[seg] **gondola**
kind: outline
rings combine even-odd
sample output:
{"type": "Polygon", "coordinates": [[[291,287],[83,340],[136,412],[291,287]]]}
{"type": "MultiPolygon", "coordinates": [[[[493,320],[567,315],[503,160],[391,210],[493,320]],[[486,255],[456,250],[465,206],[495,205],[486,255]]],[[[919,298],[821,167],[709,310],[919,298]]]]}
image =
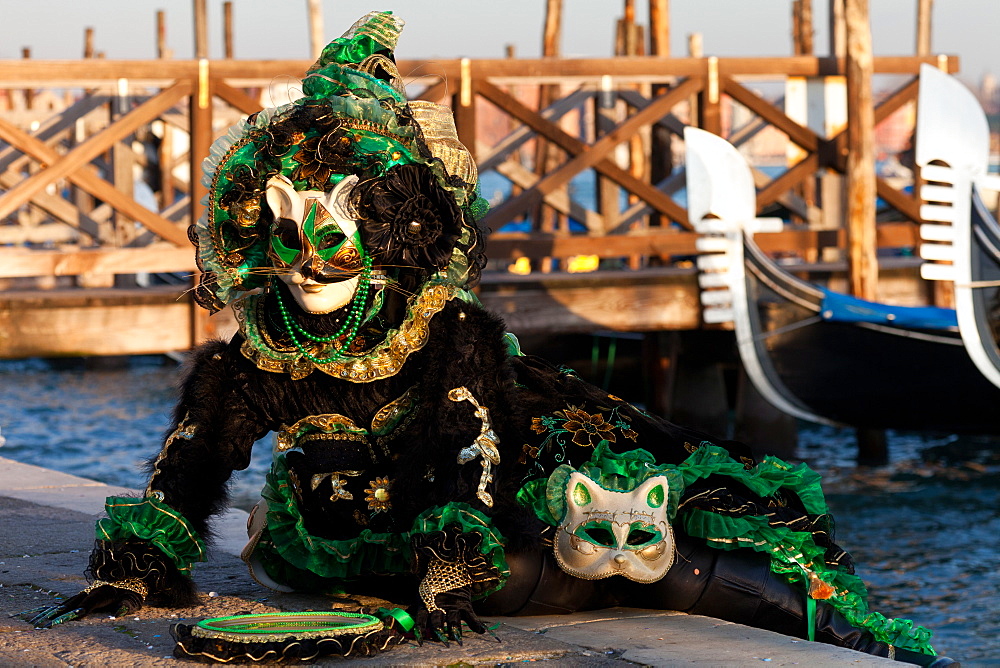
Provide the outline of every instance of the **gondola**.
{"type": "Polygon", "coordinates": [[[981,193],[986,190],[1000,190],[1000,177],[988,174],[989,129],[985,114],[972,93],[957,80],[931,66],[923,65],[921,73],[916,151],[916,161],[926,184],[921,188],[921,198],[928,202],[921,209],[921,217],[930,222],[921,226],[920,256],[927,261],[920,268],[924,279],[951,281],[953,285],[959,331],[968,353],[983,375],[1000,388],[1000,226],[983,202],[981,193]]]}
{"type": "Polygon", "coordinates": [[[798,279],[760,250],[753,239],[755,233],[781,230],[781,220],[756,218],[755,191],[750,168],[735,148],[721,138],[698,129],[686,128],[688,214],[700,237],[698,262],[704,320],[709,323],[733,322],[740,357],[751,383],[771,404],[790,415],[815,423],[869,429],[902,429],[1000,434],[1000,390],[980,372],[964,348],[954,310],[934,307],[902,307],[864,301],[798,279]]]}

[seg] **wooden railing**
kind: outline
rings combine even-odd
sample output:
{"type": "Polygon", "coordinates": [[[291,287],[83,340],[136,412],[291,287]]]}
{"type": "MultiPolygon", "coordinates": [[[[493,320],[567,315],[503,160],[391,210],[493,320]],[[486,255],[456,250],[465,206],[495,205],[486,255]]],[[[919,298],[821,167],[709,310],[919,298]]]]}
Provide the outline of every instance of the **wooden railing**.
{"type": "MultiPolygon", "coordinates": [[[[453,107],[460,137],[478,159],[482,173],[496,172],[512,183],[512,195],[494,204],[484,223],[494,230],[490,243],[491,268],[503,270],[518,257],[557,262],[532,262],[532,272],[558,272],[566,267],[557,259],[580,255],[625,259],[601,268],[639,270],[695,254],[694,239],[685,210],[672,195],[684,186],[683,171],[672,164],[655,180],[649,168],[634,161],[638,138],[645,137],[647,162],[663,157],[650,148],[652,133],[679,147],[682,130],[689,123],[725,136],[739,146],[769,124],[786,135],[802,156],[775,179],[757,170],[759,210],[780,205],[803,222],[812,218],[811,204],[800,195],[820,170],[844,170],[847,131],[824,138],[749,88],[762,79],[781,82],[787,76],[814,77],[842,75],[845,63],[829,57],[682,59],[633,57],[609,59],[473,60],[400,61],[414,98],[445,102],[453,107]],[[543,172],[521,157],[541,141],[563,155],[543,172]],[[568,185],[587,170],[594,170],[595,197],[576,198],[568,185]],[[726,108],[732,101],[748,110],[754,121],[740,127],[726,127],[726,108]],[[538,86],[559,86],[555,101],[542,110],[534,102],[538,86]],[[503,232],[502,227],[520,220],[522,232],[503,232]],[[622,146],[630,146],[631,162],[618,155],[622,146]]],[[[145,273],[193,274],[196,268],[185,228],[201,213],[201,163],[213,139],[238,118],[259,110],[260,91],[275,80],[295,88],[308,61],[87,61],[0,61],[0,289],[71,286],[105,288],[129,283],[120,276],[145,273]]],[[[906,81],[877,106],[877,122],[916,98],[918,65],[926,61],[956,71],[957,58],[875,58],[875,73],[905,75],[906,81]]],[[[880,246],[914,246],[917,242],[918,202],[880,179],[878,195],[899,212],[899,221],[878,225],[880,246]]],[[[764,249],[815,255],[817,248],[843,245],[843,229],[821,229],[802,223],[757,239],[764,249]]],[[[193,342],[204,337],[204,322],[193,316],[193,342]]],[[[488,281],[501,284],[509,274],[497,270],[488,281]]],[[[691,326],[689,314],[677,326],[691,326]]]]}

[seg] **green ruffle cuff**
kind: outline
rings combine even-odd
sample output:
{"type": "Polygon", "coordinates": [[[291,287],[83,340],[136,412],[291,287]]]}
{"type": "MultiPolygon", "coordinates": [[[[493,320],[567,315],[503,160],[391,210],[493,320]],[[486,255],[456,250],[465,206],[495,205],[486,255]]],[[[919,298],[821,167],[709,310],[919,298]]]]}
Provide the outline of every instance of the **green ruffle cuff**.
{"type": "Polygon", "coordinates": [[[306,527],[282,457],[274,459],[262,495],[267,504],[267,524],[259,546],[268,575],[299,589],[305,583],[315,586],[317,576],[325,580],[346,580],[367,575],[410,573],[413,554],[411,540],[415,535],[436,533],[451,527],[458,527],[462,533],[474,533],[480,535],[479,550],[494,573],[485,595],[500,588],[509,574],[504,557],[502,535],[493,527],[489,518],[463,503],[453,503],[429,509],[416,518],[410,532],[376,533],[366,529],[354,538],[337,540],[312,535],[306,527]],[[280,564],[272,557],[280,557],[280,564]]]}
{"type": "MultiPolygon", "coordinates": [[[[726,550],[748,548],[770,555],[772,571],[801,586],[809,597],[826,601],[856,627],[869,631],[878,641],[925,654],[936,654],[930,644],[931,631],[904,619],[890,619],[868,608],[866,587],[860,578],[825,562],[826,547],[817,544],[812,532],[794,530],[784,525],[771,525],[763,514],[722,514],[699,508],[686,508],[679,500],[688,486],[710,476],[724,476],[764,499],[772,498],[779,493],[792,493],[800,499],[806,512],[821,527],[829,524],[827,517],[829,510],[822,491],[820,475],[804,464],[792,465],[774,457],[768,457],[750,469],[730,457],[724,449],[706,442],[679,465],[657,465],[649,452],[640,449],[619,454],[611,451],[606,441],[598,445],[591,460],[578,469],[606,489],[623,492],[633,490],[651,476],[664,475],[669,479],[668,514],[672,521],[676,515],[688,535],[705,540],[709,546],[726,550]]],[[[520,503],[531,508],[540,520],[554,526],[561,524],[566,512],[566,485],[573,468],[564,465],[556,469],[549,478],[536,479],[523,486],[516,497],[520,503]]]]}
{"type": "Polygon", "coordinates": [[[138,539],[153,545],[172,561],[181,573],[189,576],[194,562],[206,560],[205,543],[192,528],[181,514],[166,504],[152,497],[141,499],[129,497],[108,497],[104,506],[109,517],[98,520],[95,530],[96,538],[103,541],[114,542],[138,539]]]}
{"type": "Polygon", "coordinates": [[[426,538],[431,534],[442,533],[447,529],[464,534],[475,534],[479,536],[478,551],[477,557],[465,559],[467,567],[474,572],[474,599],[482,598],[502,588],[510,574],[505,558],[503,537],[497,529],[493,527],[490,519],[465,503],[454,502],[446,505],[429,509],[420,515],[414,522],[410,536],[426,538]]]}

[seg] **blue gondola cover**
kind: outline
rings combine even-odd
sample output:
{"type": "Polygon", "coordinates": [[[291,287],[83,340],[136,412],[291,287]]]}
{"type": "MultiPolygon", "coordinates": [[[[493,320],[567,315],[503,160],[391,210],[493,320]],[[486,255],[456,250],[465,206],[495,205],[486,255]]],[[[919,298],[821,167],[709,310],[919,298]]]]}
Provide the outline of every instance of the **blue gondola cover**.
{"type": "Polygon", "coordinates": [[[846,322],[863,322],[929,330],[957,330],[957,319],[955,310],[933,306],[913,307],[890,305],[867,301],[836,292],[820,288],[824,293],[821,315],[824,320],[846,322]]]}

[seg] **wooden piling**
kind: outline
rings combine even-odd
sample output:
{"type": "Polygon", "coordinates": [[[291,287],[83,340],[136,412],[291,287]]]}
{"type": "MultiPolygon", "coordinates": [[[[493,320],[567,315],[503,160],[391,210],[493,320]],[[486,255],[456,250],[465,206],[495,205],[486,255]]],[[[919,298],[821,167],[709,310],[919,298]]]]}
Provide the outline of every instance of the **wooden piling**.
{"type": "MultiPolygon", "coordinates": [[[[191,176],[189,184],[190,210],[190,221],[197,221],[201,215],[203,207],[201,201],[208,193],[200,178],[202,161],[208,155],[214,138],[212,116],[212,89],[208,56],[208,42],[206,0],[194,0],[195,54],[199,61],[196,86],[189,99],[190,144],[189,153],[189,167],[191,176]]],[[[208,319],[208,313],[199,307],[192,301],[190,306],[191,310],[191,339],[194,344],[198,344],[213,336],[215,328],[214,323],[208,319]]],[[[192,280],[198,281],[197,274],[192,280]]]]}
{"type": "Polygon", "coordinates": [[[812,55],[814,51],[813,43],[814,35],[812,13],[812,0],[793,0],[793,39],[795,55],[812,55]]]}
{"type": "MultiPolygon", "coordinates": [[[[916,28],[915,55],[920,56],[931,56],[931,17],[933,0],[918,0],[916,28]]],[[[928,297],[931,304],[945,308],[955,308],[953,281],[929,281],[928,297]]],[[[914,170],[914,192],[919,192],[923,183],[919,170],[914,170]]]]}
{"type": "Polygon", "coordinates": [[[311,58],[318,59],[324,47],[324,36],[322,8],[320,0],[307,0],[309,33],[310,37],[310,50],[311,58]]]}
{"type": "Polygon", "coordinates": [[[846,51],[845,9],[844,0],[829,0],[829,54],[836,57],[845,57],[846,51]]]}
{"type": "MultiPolygon", "coordinates": [[[[601,88],[598,94],[594,99],[594,140],[596,141],[607,134],[616,124],[617,119],[616,106],[617,95],[612,87],[610,75],[602,78],[601,88]]],[[[609,231],[617,226],[620,215],[620,188],[613,180],[598,173],[596,177],[596,201],[597,209],[602,218],[604,229],[609,231]]]]}
{"type": "Polygon", "coordinates": [[[650,46],[649,55],[670,57],[670,23],[669,0],[649,0],[649,19],[650,23],[649,34],[650,46]]]}
{"type": "MultiPolygon", "coordinates": [[[[562,0],[547,0],[543,38],[542,58],[559,58],[561,47],[562,14],[563,4],[562,0]]],[[[559,159],[558,148],[540,136],[536,137],[535,172],[539,179],[556,167],[559,159]]],[[[554,232],[560,225],[561,215],[549,208],[540,200],[533,212],[533,219],[536,229],[546,232],[554,232]]],[[[558,94],[558,86],[549,84],[539,86],[538,110],[542,111],[552,103],[558,94]]],[[[552,270],[552,260],[547,258],[540,262],[540,268],[544,273],[552,270]]]]}
{"type": "MultiPolygon", "coordinates": [[[[694,33],[689,33],[687,41],[688,55],[691,58],[703,58],[703,37],[702,33],[696,32],[694,33]]],[[[696,124],[700,115],[697,95],[692,95],[689,100],[689,115],[688,124],[696,124]]]]}
{"type": "MultiPolygon", "coordinates": [[[[644,37],[642,27],[635,22],[635,0],[625,0],[623,17],[618,23],[615,56],[635,56],[644,55],[644,37]]],[[[628,140],[628,157],[629,173],[638,180],[647,180],[647,150],[644,144],[648,144],[648,132],[639,132],[628,140]]],[[[631,269],[640,269],[643,261],[640,256],[632,255],[627,259],[631,269]]],[[[630,228],[635,230],[645,228],[648,222],[645,218],[632,224],[630,228]]],[[[650,94],[649,86],[638,85],[634,88],[648,98],[650,94]]],[[[627,198],[629,205],[637,203],[640,199],[634,194],[630,193],[627,198]]]]}
{"type": "MultiPolygon", "coordinates": [[[[33,89],[29,88],[25,88],[23,91],[23,96],[25,107],[25,109],[30,110],[33,108],[35,94],[33,89]]],[[[22,47],[22,60],[31,60],[31,47],[22,47]]]]}
{"type": "Polygon", "coordinates": [[[165,59],[171,57],[167,46],[166,33],[166,19],[164,10],[160,10],[156,12],[157,53],[157,59],[165,59]]]}
{"type": "Polygon", "coordinates": [[[94,57],[94,27],[86,27],[84,33],[84,38],[83,59],[89,59],[94,57]]]}
{"type": "Polygon", "coordinates": [[[887,439],[885,430],[864,428],[857,428],[855,432],[858,448],[857,465],[862,466],[886,466],[889,462],[887,439]]]}
{"type": "MultiPolygon", "coordinates": [[[[173,178],[173,130],[168,123],[162,122],[162,135],[158,150],[159,178],[159,203],[161,209],[165,209],[174,203],[175,193],[173,178]]],[[[167,59],[171,57],[171,51],[167,45],[166,15],[162,9],[156,12],[157,59],[167,59]]]]}
{"type": "Polygon", "coordinates": [[[223,30],[224,58],[228,60],[233,59],[233,4],[230,0],[223,3],[223,30]]]}
{"type": "Polygon", "coordinates": [[[207,15],[206,0],[193,0],[194,30],[194,36],[195,58],[200,60],[209,58],[209,53],[207,23],[207,15]]]}
{"type": "MultiPolygon", "coordinates": [[[[508,160],[519,166],[523,166],[524,161],[522,148],[519,147],[512,152],[508,160]]],[[[516,45],[509,43],[505,45],[505,58],[509,60],[516,60],[517,56],[516,51],[516,45]]],[[[520,125],[513,117],[509,117],[508,124],[508,132],[513,132],[517,130],[520,125]]],[[[516,183],[511,183],[511,196],[517,196],[524,190],[516,183]]],[[[518,98],[518,87],[511,85],[508,92],[515,98],[518,98]]]]}
{"type": "MultiPolygon", "coordinates": [[[[656,124],[651,127],[649,171],[651,183],[655,186],[670,176],[673,168],[672,139],[670,131],[661,124],[656,124]]],[[[669,20],[669,0],[649,0],[649,52],[651,56],[670,57],[669,20]]],[[[669,220],[658,212],[651,214],[650,224],[657,227],[669,226],[669,220]]],[[[654,84],[651,89],[651,95],[655,97],[669,92],[670,86],[665,84],[654,84]]]]}
{"type": "Polygon", "coordinates": [[[847,44],[846,72],[848,117],[847,198],[848,232],[849,245],[848,254],[849,281],[851,294],[862,299],[875,301],[878,276],[875,217],[876,191],[874,144],[874,113],[871,78],[873,73],[872,46],[869,18],[868,0],[845,0],[845,13],[847,44]]]}
{"type": "MultiPolygon", "coordinates": [[[[812,0],[794,0],[793,7],[793,53],[798,56],[806,55],[810,56],[814,54],[814,35],[812,11],[812,0]]],[[[794,190],[803,200],[807,209],[814,207],[816,200],[816,184],[814,180],[808,178],[794,190]]],[[[791,218],[794,224],[809,223],[808,217],[793,214],[791,218]]]]}
{"type": "MultiPolygon", "coordinates": [[[[846,176],[847,187],[848,243],[848,280],[852,295],[870,301],[876,301],[878,274],[875,209],[876,203],[876,183],[874,145],[874,112],[871,79],[873,73],[872,46],[868,0],[845,0],[847,106],[848,110],[848,150],[846,176]]],[[[887,463],[886,437],[883,430],[856,429],[858,448],[858,462],[862,464],[879,465],[887,463]]]]}
{"type": "Polygon", "coordinates": [[[917,56],[926,56],[931,54],[931,19],[933,0],[918,0],[916,39],[915,51],[917,56]]]}

